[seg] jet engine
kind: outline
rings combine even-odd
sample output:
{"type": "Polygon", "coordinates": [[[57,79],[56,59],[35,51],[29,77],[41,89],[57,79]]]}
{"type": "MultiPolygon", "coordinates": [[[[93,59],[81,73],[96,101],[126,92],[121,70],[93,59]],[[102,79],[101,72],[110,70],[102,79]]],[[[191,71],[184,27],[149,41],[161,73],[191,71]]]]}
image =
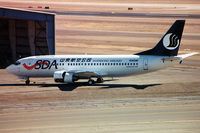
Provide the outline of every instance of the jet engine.
{"type": "Polygon", "coordinates": [[[56,71],[54,74],[54,78],[55,82],[60,82],[69,83],[73,83],[75,81],[74,78],[73,73],[68,73],[64,71],[56,71]]]}

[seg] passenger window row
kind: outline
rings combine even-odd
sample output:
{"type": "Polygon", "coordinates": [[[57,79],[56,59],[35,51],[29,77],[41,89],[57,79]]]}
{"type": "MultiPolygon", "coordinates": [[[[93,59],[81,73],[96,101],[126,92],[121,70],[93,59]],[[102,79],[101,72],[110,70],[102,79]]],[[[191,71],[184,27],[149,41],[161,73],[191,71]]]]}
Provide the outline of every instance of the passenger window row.
{"type": "MultiPolygon", "coordinates": [[[[136,66],[139,64],[137,63],[67,63],[68,66],[136,66]]],[[[61,64],[57,64],[60,65],[64,65],[64,63],[59,63],[61,64]]]]}

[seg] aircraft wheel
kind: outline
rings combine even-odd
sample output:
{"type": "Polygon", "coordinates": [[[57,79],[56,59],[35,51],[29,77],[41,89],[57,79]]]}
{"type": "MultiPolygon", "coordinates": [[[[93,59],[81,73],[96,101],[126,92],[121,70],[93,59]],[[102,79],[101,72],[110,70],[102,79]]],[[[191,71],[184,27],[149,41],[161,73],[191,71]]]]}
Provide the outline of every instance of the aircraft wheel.
{"type": "Polygon", "coordinates": [[[97,83],[103,83],[103,79],[104,78],[101,77],[97,78],[97,83]]]}
{"type": "Polygon", "coordinates": [[[90,79],[89,78],[88,84],[90,85],[94,84],[94,80],[90,79]]]}
{"type": "Polygon", "coordinates": [[[30,80],[29,79],[25,81],[26,85],[29,85],[30,84],[30,80]]]}

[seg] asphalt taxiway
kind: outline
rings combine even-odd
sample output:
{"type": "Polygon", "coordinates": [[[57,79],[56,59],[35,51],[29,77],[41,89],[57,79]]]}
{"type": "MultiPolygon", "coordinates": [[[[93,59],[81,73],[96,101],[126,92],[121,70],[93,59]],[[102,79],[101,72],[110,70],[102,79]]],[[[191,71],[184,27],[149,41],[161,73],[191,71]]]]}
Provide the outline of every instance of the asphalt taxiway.
{"type": "Polygon", "coordinates": [[[200,18],[200,15],[196,14],[171,14],[155,13],[137,13],[131,12],[133,13],[123,12],[94,12],[80,11],[82,12],[76,11],[56,11],[50,10],[52,11],[46,11],[49,12],[54,13],[58,15],[70,15],[87,16],[100,16],[117,17],[152,17],[150,18],[159,17],[166,17],[171,18],[169,17],[184,18],[200,18]]]}

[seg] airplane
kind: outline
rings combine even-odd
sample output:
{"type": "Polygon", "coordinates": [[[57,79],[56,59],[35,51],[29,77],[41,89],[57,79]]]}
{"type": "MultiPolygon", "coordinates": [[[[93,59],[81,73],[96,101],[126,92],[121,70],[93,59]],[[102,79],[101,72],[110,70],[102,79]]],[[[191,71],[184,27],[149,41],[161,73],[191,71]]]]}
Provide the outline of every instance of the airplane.
{"type": "Polygon", "coordinates": [[[194,52],[189,54],[178,55],[178,52],[181,41],[183,31],[185,23],[185,20],[176,20],[171,27],[155,46],[151,49],[138,53],[134,55],[52,55],[32,56],[24,58],[18,60],[13,64],[7,67],[6,70],[11,73],[17,75],[19,78],[27,80],[24,82],[28,85],[30,82],[29,77],[53,77],[55,82],[68,83],[74,83],[80,79],[88,79],[88,85],[91,85],[95,83],[102,83],[104,77],[117,77],[148,73],[154,71],[162,69],[177,64],[181,64],[184,58],[194,55],[199,53],[194,52]]]}

